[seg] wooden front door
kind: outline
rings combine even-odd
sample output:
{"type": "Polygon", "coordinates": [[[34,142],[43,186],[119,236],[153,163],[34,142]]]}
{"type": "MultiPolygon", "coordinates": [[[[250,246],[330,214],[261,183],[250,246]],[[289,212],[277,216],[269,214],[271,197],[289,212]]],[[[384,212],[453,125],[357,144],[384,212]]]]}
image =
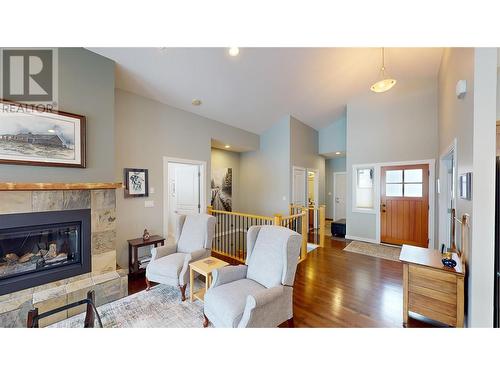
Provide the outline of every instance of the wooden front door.
{"type": "Polygon", "coordinates": [[[381,167],[381,241],[387,243],[400,245],[405,244],[423,247],[428,247],[429,239],[428,227],[429,211],[429,168],[427,164],[420,165],[396,166],[385,167],[381,167]]]}

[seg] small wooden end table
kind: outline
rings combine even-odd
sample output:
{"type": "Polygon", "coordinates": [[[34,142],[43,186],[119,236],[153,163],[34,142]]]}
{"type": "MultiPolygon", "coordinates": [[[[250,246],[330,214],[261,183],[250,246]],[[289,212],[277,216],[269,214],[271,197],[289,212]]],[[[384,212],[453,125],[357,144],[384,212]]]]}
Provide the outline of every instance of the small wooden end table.
{"type": "Polygon", "coordinates": [[[197,261],[190,264],[190,301],[193,302],[195,298],[203,302],[205,293],[210,286],[212,279],[212,271],[226,266],[230,264],[214,257],[209,257],[197,261]],[[193,291],[194,279],[194,271],[204,276],[206,280],[205,285],[205,289],[201,289],[197,291],[193,291]]]}
{"type": "Polygon", "coordinates": [[[462,266],[461,260],[456,253],[452,255],[457,264],[454,268],[445,267],[441,262],[442,256],[441,251],[406,245],[403,245],[400,260],[403,264],[403,325],[406,326],[408,319],[408,312],[411,311],[454,327],[463,327],[464,319],[464,281],[465,271],[462,266]]]}
{"type": "Polygon", "coordinates": [[[129,256],[129,276],[133,278],[145,273],[145,268],[140,268],[138,256],[138,248],[153,245],[156,247],[164,245],[165,238],[157,235],[152,235],[149,239],[145,241],[142,237],[134,239],[128,240],[129,256]]]}

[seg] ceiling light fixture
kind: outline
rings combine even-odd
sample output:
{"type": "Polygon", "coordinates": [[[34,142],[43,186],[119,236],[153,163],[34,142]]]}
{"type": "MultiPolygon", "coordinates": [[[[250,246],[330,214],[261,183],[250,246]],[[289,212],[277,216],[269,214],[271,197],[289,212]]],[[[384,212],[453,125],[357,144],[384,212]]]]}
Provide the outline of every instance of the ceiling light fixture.
{"type": "Polygon", "coordinates": [[[385,62],[385,50],[386,49],[382,48],[382,66],[380,70],[379,80],[370,87],[372,91],[377,93],[381,93],[385,92],[389,90],[395,85],[397,81],[395,79],[388,77],[386,73],[385,62]]]}
{"type": "Polygon", "coordinates": [[[235,57],[239,55],[239,48],[237,47],[230,47],[228,52],[230,56],[235,57]]]}
{"type": "Polygon", "coordinates": [[[342,153],[338,151],[334,153],[337,155],[340,155],[342,153]]]}
{"type": "Polygon", "coordinates": [[[192,105],[195,106],[200,106],[202,103],[200,99],[193,99],[192,101],[192,105]]]}
{"type": "Polygon", "coordinates": [[[228,149],[232,146],[228,145],[223,146],[227,149],[228,149]]]}

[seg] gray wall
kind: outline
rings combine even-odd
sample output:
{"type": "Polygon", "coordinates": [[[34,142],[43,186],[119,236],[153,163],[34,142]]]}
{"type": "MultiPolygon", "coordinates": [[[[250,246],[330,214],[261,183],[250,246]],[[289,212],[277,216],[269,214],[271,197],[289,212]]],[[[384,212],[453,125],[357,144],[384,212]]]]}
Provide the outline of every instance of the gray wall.
{"type": "Polygon", "coordinates": [[[334,199],[333,192],[334,188],[333,181],[333,172],[346,172],[346,157],[340,157],[338,158],[325,159],[325,185],[326,193],[325,191],[326,209],[326,218],[333,219],[333,207],[334,199]]]}
{"type": "MultiPolygon", "coordinates": [[[[291,171],[293,166],[319,170],[319,204],[325,204],[325,158],[319,155],[319,138],[318,131],[303,123],[292,116],[290,116],[290,144],[291,160],[289,180],[290,182],[290,196],[292,191],[293,177],[291,171]]],[[[289,200],[291,201],[291,196],[289,200]]]]}
{"type": "Polygon", "coordinates": [[[338,119],[332,124],[319,130],[319,154],[327,154],[337,152],[346,152],[346,131],[347,119],[345,114],[340,118],[338,119]]]}
{"type": "Polygon", "coordinates": [[[433,159],[437,157],[438,144],[437,125],[437,86],[435,80],[420,80],[416,82],[400,82],[391,90],[382,94],[376,94],[371,92],[348,103],[347,108],[347,155],[346,159],[347,177],[347,235],[368,239],[376,240],[376,214],[360,213],[352,213],[352,164],[360,164],[433,159]]]}
{"type": "Polygon", "coordinates": [[[240,164],[241,207],[243,212],[264,215],[284,214],[288,212],[289,193],[290,159],[290,125],[289,116],[287,116],[262,134],[260,138],[260,149],[257,151],[241,153],[240,164]]]}
{"type": "Polygon", "coordinates": [[[0,164],[0,180],[6,182],[10,181],[17,182],[114,182],[114,176],[114,90],[115,82],[114,71],[115,65],[113,61],[82,48],[58,48],[59,64],[59,110],[86,116],[87,124],[87,168],[38,167],[0,164]]]}
{"type": "Polygon", "coordinates": [[[215,148],[211,148],[211,171],[219,169],[232,168],[232,207],[233,211],[240,211],[241,207],[240,198],[241,193],[240,180],[240,154],[236,152],[229,151],[215,148]]]}
{"type": "Polygon", "coordinates": [[[236,145],[250,149],[258,149],[259,137],[255,134],[214,121],[122,90],[116,90],[115,96],[116,130],[115,134],[116,146],[116,160],[115,179],[123,180],[123,168],[149,168],[149,183],[156,191],[147,198],[123,198],[123,192],[117,194],[117,213],[118,217],[117,240],[117,260],[119,265],[123,267],[127,265],[127,254],[126,239],[140,236],[145,227],[152,233],[163,234],[163,156],[203,161],[207,162],[206,202],[210,203],[210,181],[211,159],[211,137],[232,145],[236,145]],[[154,208],[145,208],[143,203],[146,199],[154,201],[154,208]]]}

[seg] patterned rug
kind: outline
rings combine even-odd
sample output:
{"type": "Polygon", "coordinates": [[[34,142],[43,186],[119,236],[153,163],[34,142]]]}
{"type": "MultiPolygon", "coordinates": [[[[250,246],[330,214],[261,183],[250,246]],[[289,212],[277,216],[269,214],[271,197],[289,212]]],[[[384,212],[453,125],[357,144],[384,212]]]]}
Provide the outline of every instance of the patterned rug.
{"type": "MultiPolygon", "coordinates": [[[[203,303],[197,300],[193,303],[189,302],[189,297],[186,301],[181,302],[180,292],[178,288],[165,285],[156,285],[148,291],[142,291],[113,302],[103,305],[97,308],[102,321],[103,327],[108,328],[202,328],[203,318],[203,303]]],[[[49,326],[56,328],[79,328],[83,327],[85,314],[80,314],[49,326]]],[[[204,287],[204,284],[198,280],[195,280],[195,289],[204,287]]],[[[189,287],[186,291],[186,296],[189,296],[189,287]]]]}
{"type": "Polygon", "coordinates": [[[399,247],[388,246],[357,241],[353,241],[348,245],[344,249],[344,251],[352,252],[365,255],[376,257],[399,262],[401,248],[399,247]]]}

